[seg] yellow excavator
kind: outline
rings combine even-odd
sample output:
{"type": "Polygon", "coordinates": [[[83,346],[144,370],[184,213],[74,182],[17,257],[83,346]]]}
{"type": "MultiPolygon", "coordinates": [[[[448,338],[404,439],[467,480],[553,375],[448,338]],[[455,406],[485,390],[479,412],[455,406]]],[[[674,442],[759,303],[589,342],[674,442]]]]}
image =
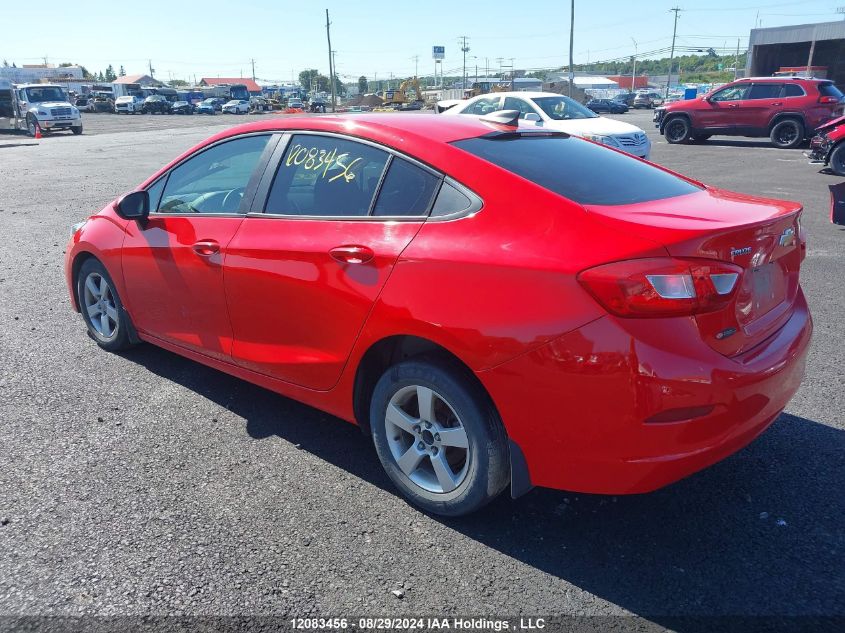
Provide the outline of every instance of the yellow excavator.
{"type": "Polygon", "coordinates": [[[423,102],[423,98],[421,85],[418,79],[414,77],[403,82],[398,89],[384,91],[383,96],[384,101],[383,106],[399,106],[414,102],[423,102]],[[409,99],[409,91],[414,91],[414,99],[409,99]]]}

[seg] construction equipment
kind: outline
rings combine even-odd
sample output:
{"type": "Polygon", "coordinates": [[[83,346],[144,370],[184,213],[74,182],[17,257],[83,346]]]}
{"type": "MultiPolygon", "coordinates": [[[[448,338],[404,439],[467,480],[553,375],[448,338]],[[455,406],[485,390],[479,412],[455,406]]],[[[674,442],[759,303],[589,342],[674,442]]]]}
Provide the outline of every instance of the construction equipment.
{"type": "Polygon", "coordinates": [[[410,102],[423,102],[422,88],[418,79],[414,77],[403,82],[398,89],[384,91],[381,96],[384,100],[383,106],[389,107],[392,106],[400,106],[410,102]],[[409,91],[414,91],[414,98],[412,101],[409,97],[409,91]]]}

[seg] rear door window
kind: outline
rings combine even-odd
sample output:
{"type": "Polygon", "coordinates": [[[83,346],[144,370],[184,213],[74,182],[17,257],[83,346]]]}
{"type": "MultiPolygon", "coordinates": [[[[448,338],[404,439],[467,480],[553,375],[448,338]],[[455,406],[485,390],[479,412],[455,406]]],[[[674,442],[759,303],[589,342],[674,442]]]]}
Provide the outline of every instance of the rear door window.
{"type": "Polygon", "coordinates": [[[770,82],[766,82],[764,83],[757,83],[753,84],[746,98],[749,100],[770,99],[779,98],[783,84],[770,82]]]}
{"type": "Polygon", "coordinates": [[[480,137],[453,142],[453,145],[578,203],[596,205],[618,205],[644,202],[690,194],[701,190],[696,185],[635,158],[571,136],[520,136],[516,137],[480,137]]]}
{"type": "Polygon", "coordinates": [[[506,97],[504,101],[503,110],[516,110],[520,113],[519,118],[524,120],[526,114],[533,113],[539,115],[535,109],[527,102],[525,100],[513,97],[506,97]]]}
{"type": "Polygon", "coordinates": [[[483,115],[500,109],[501,97],[486,97],[477,100],[461,111],[461,114],[483,115]]]}
{"type": "Polygon", "coordinates": [[[298,134],[293,136],[278,167],[269,195],[266,207],[266,213],[297,216],[368,216],[389,157],[387,152],[366,144],[330,136],[298,134]]]}

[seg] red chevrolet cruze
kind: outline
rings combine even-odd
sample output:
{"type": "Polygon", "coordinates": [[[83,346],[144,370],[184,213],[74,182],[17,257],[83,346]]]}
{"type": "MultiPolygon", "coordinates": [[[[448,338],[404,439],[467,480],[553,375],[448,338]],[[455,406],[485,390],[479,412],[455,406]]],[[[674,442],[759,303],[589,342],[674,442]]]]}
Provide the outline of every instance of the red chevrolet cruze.
{"type": "Polygon", "coordinates": [[[99,346],[113,352],[144,340],[357,423],[371,437],[389,478],[407,498],[428,511],[454,516],[476,510],[509,486],[514,497],[535,486],[611,494],[649,492],[705,467],[747,445],[776,419],[798,387],[813,326],[798,279],[805,246],[799,222],[800,205],[717,190],[612,149],[565,134],[470,118],[396,114],[273,120],[232,128],[205,141],[75,228],[66,256],[66,275],[72,301],[99,346]]]}

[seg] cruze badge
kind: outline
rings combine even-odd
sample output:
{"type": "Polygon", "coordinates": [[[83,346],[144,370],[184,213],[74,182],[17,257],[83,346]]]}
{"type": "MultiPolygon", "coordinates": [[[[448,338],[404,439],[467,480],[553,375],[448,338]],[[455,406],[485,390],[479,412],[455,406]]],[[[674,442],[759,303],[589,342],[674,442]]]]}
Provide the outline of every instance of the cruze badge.
{"type": "Polygon", "coordinates": [[[779,239],[779,246],[788,246],[792,244],[794,240],[795,232],[794,228],[790,227],[783,231],[779,239]]]}
{"type": "Polygon", "coordinates": [[[752,249],[750,246],[739,248],[732,248],[730,252],[731,257],[735,257],[751,253],[752,249]]]}

